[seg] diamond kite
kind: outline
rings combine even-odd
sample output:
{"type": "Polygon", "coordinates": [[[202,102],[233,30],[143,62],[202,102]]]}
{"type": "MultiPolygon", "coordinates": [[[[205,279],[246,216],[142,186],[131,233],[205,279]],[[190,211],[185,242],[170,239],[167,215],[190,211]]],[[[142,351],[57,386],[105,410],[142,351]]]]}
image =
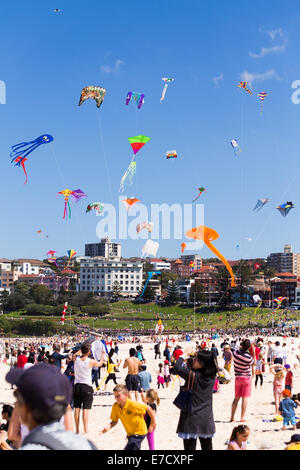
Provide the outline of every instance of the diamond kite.
{"type": "Polygon", "coordinates": [[[198,196],[191,202],[194,202],[200,197],[202,193],[206,191],[207,190],[203,187],[198,187],[200,188],[197,188],[199,192],[198,196]]]}
{"type": "Polygon", "coordinates": [[[283,205],[278,206],[277,208],[283,217],[286,217],[291,209],[295,207],[291,201],[286,201],[288,202],[281,204],[283,205]]]}
{"type": "Polygon", "coordinates": [[[264,199],[259,199],[257,202],[256,206],[254,207],[253,211],[257,211],[258,212],[265,204],[269,202],[269,199],[267,198],[262,198],[264,199]]]}
{"type": "Polygon", "coordinates": [[[247,87],[247,83],[249,82],[239,82],[239,84],[237,86],[242,89],[246,91],[247,93],[252,94],[252,91],[247,87]]]}
{"type": "Polygon", "coordinates": [[[132,157],[131,162],[128,167],[125,173],[121,179],[120,185],[119,192],[123,192],[125,187],[125,183],[128,177],[131,185],[132,184],[132,180],[134,175],[136,171],[136,163],[134,160],[135,156],[140,149],[150,140],[150,138],[143,135],[139,135],[129,138],[128,140],[131,146],[134,153],[132,157]]]}

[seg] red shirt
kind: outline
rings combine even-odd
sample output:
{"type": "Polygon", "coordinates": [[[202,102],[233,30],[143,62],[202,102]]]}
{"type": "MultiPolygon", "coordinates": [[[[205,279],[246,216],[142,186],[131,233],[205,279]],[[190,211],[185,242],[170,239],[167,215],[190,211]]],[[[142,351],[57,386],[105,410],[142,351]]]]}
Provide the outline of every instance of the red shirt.
{"type": "Polygon", "coordinates": [[[292,384],[293,375],[292,371],[289,370],[286,374],[285,381],[285,385],[287,385],[291,386],[292,384]]]}
{"type": "Polygon", "coordinates": [[[17,363],[17,367],[20,368],[24,368],[24,366],[27,362],[27,356],[26,356],[22,354],[18,356],[17,363]]]}

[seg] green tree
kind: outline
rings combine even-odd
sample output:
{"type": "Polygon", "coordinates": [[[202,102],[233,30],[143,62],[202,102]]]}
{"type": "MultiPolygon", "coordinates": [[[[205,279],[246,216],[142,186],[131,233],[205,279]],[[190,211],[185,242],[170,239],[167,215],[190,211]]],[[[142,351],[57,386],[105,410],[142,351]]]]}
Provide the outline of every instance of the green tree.
{"type": "Polygon", "coordinates": [[[176,282],[177,281],[170,281],[168,287],[168,292],[167,297],[166,299],[167,303],[172,304],[177,303],[180,301],[180,297],[179,288],[176,282]]]}
{"type": "Polygon", "coordinates": [[[30,292],[30,296],[35,303],[40,304],[47,305],[51,303],[53,303],[53,296],[51,292],[46,286],[42,285],[35,284],[31,287],[30,292]]]}
{"type": "Polygon", "coordinates": [[[192,301],[199,302],[204,302],[205,300],[204,288],[202,284],[198,282],[194,282],[191,286],[190,296],[190,300],[192,301]]]}
{"type": "Polygon", "coordinates": [[[240,302],[249,294],[249,290],[248,287],[251,282],[253,278],[253,275],[250,267],[247,261],[243,260],[239,260],[241,261],[235,266],[233,270],[236,278],[236,282],[237,286],[234,290],[239,293],[239,298],[240,302]]]}
{"type": "Polygon", "coordinates": [[[112,287],[112,296],[114,300],[118,300],[121,296],[122,289],[121,286],[118,281],[115,281],[112,287]]]}

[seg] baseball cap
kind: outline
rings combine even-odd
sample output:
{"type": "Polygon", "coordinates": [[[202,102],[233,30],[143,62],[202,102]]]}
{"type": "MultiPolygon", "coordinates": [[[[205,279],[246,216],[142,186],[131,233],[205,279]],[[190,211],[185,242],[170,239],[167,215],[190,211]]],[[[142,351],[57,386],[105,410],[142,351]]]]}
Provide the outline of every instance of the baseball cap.
{"type": "Polygon", "coordinates": [[[70,404],[72,393],[72,387],[69,381],[60,371],[56,366],[42,363],[34,366],[28,369],[24,369],[16,368],[12,369],[7,373],[6,378],[7,382],[16,385],[29,408],[43,410],[46,408],[50,408],[56,404],[59,403],[66,405],[70,404]]]}
{"type": "Polygon", "coordinates": [[[290,369],[290,365],[288,364],[287,364],[283,366],[285,367],[283,368],[290,369]]]}
{"type": "Polygon", "coordinates": [[[294,434],[293,436],[292,434],[290,441],[288,442],[285,443],[287,444],[293,443],[297,442],[300,442],[300,434],[294,434]]]}

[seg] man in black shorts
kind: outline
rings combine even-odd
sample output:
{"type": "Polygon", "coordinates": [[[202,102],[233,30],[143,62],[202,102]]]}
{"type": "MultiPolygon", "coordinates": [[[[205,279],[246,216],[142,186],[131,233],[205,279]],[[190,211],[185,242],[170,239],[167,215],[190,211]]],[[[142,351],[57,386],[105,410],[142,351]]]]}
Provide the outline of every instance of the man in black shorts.
{"type": "Polygon", "coordinates": [[[143,364],[136,356],[135,358],[136,352],[136,348],[130,348],[129,353],[129,357],[124,361],[123,368],[128,368],[128,373],[125,380],[126,386],[128,390],[128,395],[131,400],[134,392],[135,398],[137,402],[138,400],[140,389],[140,380],[138,375],[139,371],[139,367],[143,364]]]}

